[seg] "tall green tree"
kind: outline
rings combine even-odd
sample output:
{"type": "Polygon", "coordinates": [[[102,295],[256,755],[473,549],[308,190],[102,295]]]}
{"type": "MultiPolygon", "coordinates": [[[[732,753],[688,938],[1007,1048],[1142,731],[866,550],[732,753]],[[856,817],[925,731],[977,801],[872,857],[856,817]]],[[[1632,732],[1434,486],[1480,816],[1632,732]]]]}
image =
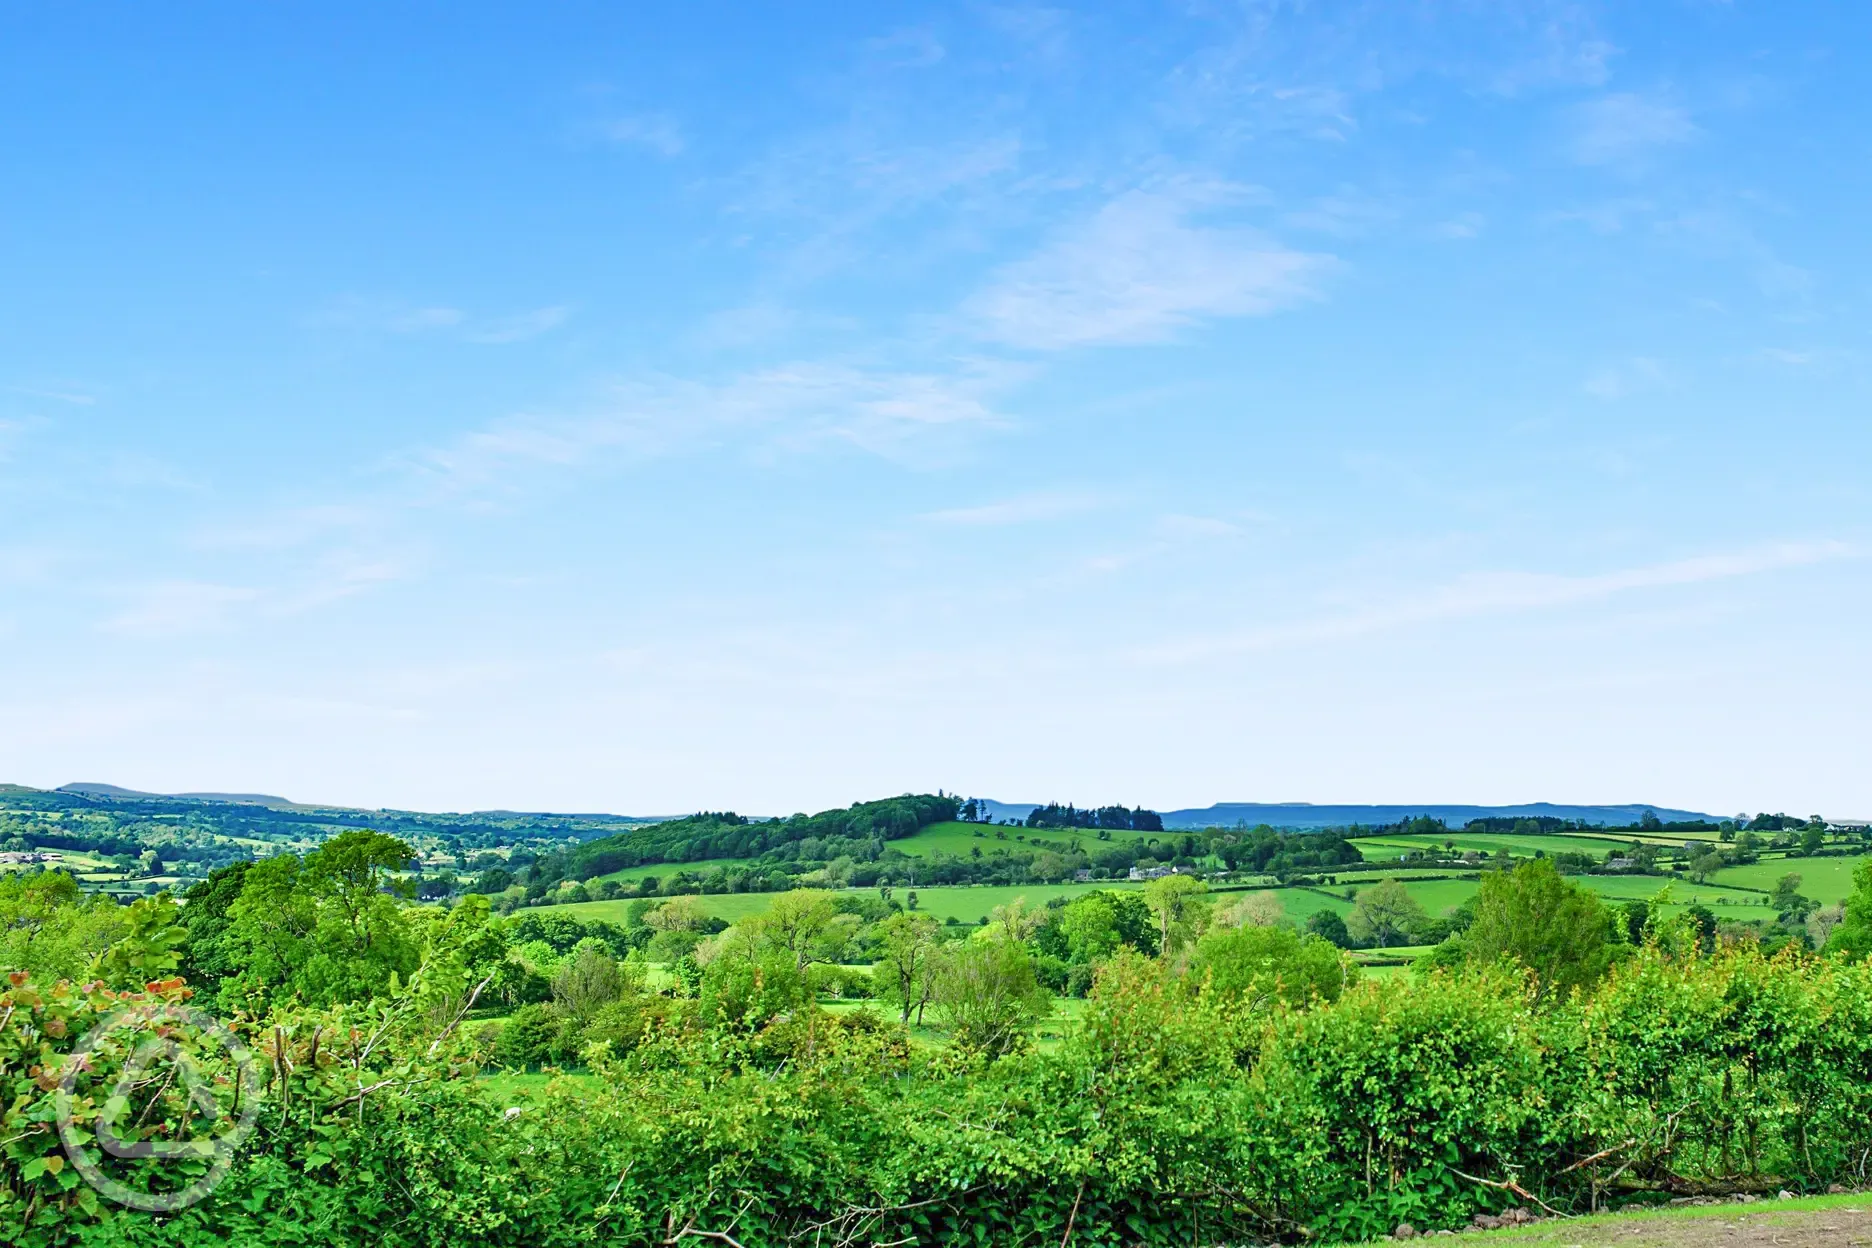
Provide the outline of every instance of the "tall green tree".
{"type": "Polygon", "coordinates": [[[1144,889],[1145,900],[1156,919],[1160,955],[1166,959],[1192,941],[1199,932],[1202,920],[1207,916],[1206,887],[1201,881],[1185,875],[1174,874],[1151,881],[1144,889]]]}
{"type": "Polygon", "coordinates": [[[50,871],[31,874],[0,873],[0,970],[26,970],[48,982],[64,979],[79,980],[102,954],[129,931],[127,911],[106,895],[85,895],[74,878],[61,872],[50,871]]]}
{"type": "Polygon", "coordinates": [[[1198,941],[1189,976],[1205,992],[1258,1009],[1276,1004],[1304,1005],[1314,1000],[1337,1001],[1346,986],[1357,978],[1359,970],[1337,947],[1317,935],[1298,933],[1286,926],[1244,926],[1214,930],[1198,941]]]}
{"type": "Polygon", "coordinates": [[[1614,918],[1596,895],[1563,878],[1548,859],[1527,860],[1513,870],[1484,873],[1476,900],[1474,921],[1459,939],[1468,961],[1487,963],[1510,957],[1535,972],[1541,997],[1560,995],[1595,983],[1609,967],[1614,955],[1614,918]]]}
{"type": "Polygon", "coordinates": [[[932,1004],[937,1017],[957,1045],[996,1057],[1026,1046],[1032,1025],[1051,1012],[1051,997],[1036,979],[1032,962],[1024,945],[992,935],[963,941],[945,948],[936,968],[932,1004]]]}
{"type": "Polygon", "coordinates": [[[1352,911],[1346,921],[1348,933],[1356,943],[1383,948],[1408,943],[1413,936],[1428,925],[1429,917],[1423,908],[1410,894],[1402,882],[1391,879],[1359,891],[1352,911]]]}
{"type": "Polygon", "coordinates": [[[1855,961],[1872,957],[1872,857],[1857,866],[1853,876],[1854,890],[1845,903],[1843,919],[1833,931],[1825,947],[1827,952],[1855,961]]]}
{"type": "Polygon", "coordinates": [[[229,907],[230,922],[225,933],[243,970],[221,990],[223,999],[285,993],[315,1004],[366,999],[384,992],[394,977],[413,971],[420,955],[398,897],[394,874],[413,857],[409,845],[396,838],[369,831],[346,831],[302,859],[282,854],[255,864],[245,873],[239,898],[229,907]]]}
{"type": "Polygon", "coordinates": [[[908,1023],[914,1010],[919,1023],[934,990],[934,972],[938,957],[941,928],[936,919],[927,915],[899,913],[879,924],[878,935],[882,955],[874,966],[880,992],[886,1000],[899,1003],[901,1012],[900,1021],[908,1023]]]}

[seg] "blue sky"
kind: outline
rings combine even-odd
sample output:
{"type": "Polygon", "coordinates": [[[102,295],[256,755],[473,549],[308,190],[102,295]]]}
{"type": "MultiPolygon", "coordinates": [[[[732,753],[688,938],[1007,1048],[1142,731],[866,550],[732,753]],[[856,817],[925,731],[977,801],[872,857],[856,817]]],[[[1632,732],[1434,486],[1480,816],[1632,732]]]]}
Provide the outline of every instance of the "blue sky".
{"type": "Polygon", "coordinates": [[[912,789],[1171,807],[1219,801],[1651,801],[1698,809],[1872,815],[1868,369],[1871,12],[1858,5],[1655,4],[555,5],[94,5],[0,19],[0,779],[266,791],[374,806],[789,812],[912,789]]]}

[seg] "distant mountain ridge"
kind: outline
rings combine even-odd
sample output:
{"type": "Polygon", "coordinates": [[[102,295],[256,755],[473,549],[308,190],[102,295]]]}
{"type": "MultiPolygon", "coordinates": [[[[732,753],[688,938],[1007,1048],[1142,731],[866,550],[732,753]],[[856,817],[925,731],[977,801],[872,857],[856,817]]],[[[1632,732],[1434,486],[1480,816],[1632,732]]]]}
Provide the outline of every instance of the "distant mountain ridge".
{"type": "MultiPolygon", "coordinates": [[[[1419,816],[1441,819],[1454,826],[1485,817],[1549,817],[1602,825],[1628,825],[1638,822],[1649,811],[1663,821],[1714,820],[1722,816],[1649,804],[1583,805],[1541,802],[1505,805],[1442,804],[1384,804],[1236,803],[1224,802],[1201,808],[1187,808],[1160,812],[1166,830],[1233,826],[1238,823],[1297,829],[1388,824],[1419,816]]],[[[196,792],[161,794],[101,783],[82,782],[60,786],[57,792],[104,799],[127,800],[185,800],[259,806],[278,809],[313,809],[280,796],[252,793],[196,792]]],[[[1044,803],[1011,803],[978,798],[991,819],[1021,821],[1044,803]]],[[[557,815],[551,812],[484,811],[477,815],[652,822],[651,817],[601,814],[557,815]]]]}
{"type": "MultiPolygon", "coordinates": [[[[1628,825],[1640,821],[1646,812],[1654,812],[1663,822],[1713,820],[1722,816],[1647,804],[1582,805],[1541,802],[1506,805],[1435,804],[1342,804],[1322,805],[1300,802],[1282,803],[1219,803],[1203,808],[1188,808],[1160,812],[1166,830],[1233,826],[1238,823],[1297,829],[1389,824],[1424,815],[1458,826],[1474,819],[1490,817],[1550,817],[1600,825],[1628,825]]],[[[1006,803],[990,800],[985,803],[992,818],[1022,820],[1042,803],[1006,803]]]]}
{"type": "Polygon", "coordinates": [[[271,807],[291,807],[297,804],[283,797],[273,795],[246,793],[192,792],[165,794],[136,790],[104,783],[79,782],[58,786],[57,792],[104,798],[153,800],[177,799],[256,805],[271,807]]]}
{"type": "Polygon", "coordinates": [[[1720,818],[1706,813],[1645,804],[1583,805],[1536,802],[1505,805],[1430,804],[1315,805],[1308,803],[1222,803],[1199,809],[1185,809],[1163,813],[1164,826],[1183,828],[1233,825],[1238,822],[1293,828],[1387,824],[1424,815],[1458,827],[1474,819],[1493,817],[1527,818],[1548,817],[1601,825],[1628,825],[1636,823],[1649,811],[1665,822],[1709,820],[1720,818]]]}

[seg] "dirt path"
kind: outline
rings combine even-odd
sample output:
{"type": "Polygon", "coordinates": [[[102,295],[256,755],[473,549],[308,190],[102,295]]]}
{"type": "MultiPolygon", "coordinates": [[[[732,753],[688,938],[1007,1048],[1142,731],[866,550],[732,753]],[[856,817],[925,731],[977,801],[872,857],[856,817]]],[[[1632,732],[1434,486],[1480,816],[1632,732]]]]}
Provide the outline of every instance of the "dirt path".
{"type": "Polygon", "coordinates": [[[1770,1203],[1689,1208],[1629,1216],[1544,1222],[1510,1231],[1468,1233],[1457,1237],[1432,1236],[1418,1242],[1469,1246],[1498,1245],[1502,1248],[1723,1248],[1827,1248],[1872,1247],[1872,1196],[1862,1195],[1849,1201],[1770,1203]]]}

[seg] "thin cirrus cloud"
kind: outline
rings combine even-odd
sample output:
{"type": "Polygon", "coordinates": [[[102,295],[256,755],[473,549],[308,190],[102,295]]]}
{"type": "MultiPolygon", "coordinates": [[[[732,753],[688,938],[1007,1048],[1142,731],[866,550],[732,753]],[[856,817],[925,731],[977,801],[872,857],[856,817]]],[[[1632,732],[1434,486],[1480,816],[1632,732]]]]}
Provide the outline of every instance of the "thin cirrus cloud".
{"type": "Polygon", "coordinates": [[[503,344],[525,341],[547,333],[564,323],[570,314],[568,308],[556,305],[536,309],[505,318],[500,318],[472,327],[464,335],[469,341],[487,344],[503,344]]]}
{"type": "Polygon", "coordinates": [[[564,305],[549,305],[503,316],[477,317],[462,309],[445,305],[412,305],[353,296],[341,299],[312,319],[314,325],[406,336],[442,334],[481,344],[504,344],[528,340],[552,331],[567,321],[572,311],[564,305]]]}
{"type": "Polygon", "coordinates": [[[1094,493],[1081,491],[1042,491],[983,505],[940,510],[924,514],[924,519],[939,525],[970,528],[996,528],[1050,520],[1081,514],[1102,507],[1108,500],[1094,493]]]}
{"type": "Polygon", "coordinates": [[[252,588],[190,580],[171,580],[145,586],[138,590],[131,604],[103,624],[103,631],[129,637],[158,638],[216,630],[229,625],[234,609],[258,599],[260,592],[252,588]]]}
{"type": "Polygon", "coordinates": [[[1570,119],[1573,129],[1567,148],[1574,161],[1586,165],[1613,165],[1634,162],[1661,148],[1689,141],[1699,132],[1688,111],[1680,106],[1639,93],[1609,93],[1571,109],[1570,119]]]}
{"type": "Polygon", "coordinates": [[[1605,599],[1630,592],[1713,582],[1860,556],[1859,550],[1843,542],[1830,541],[1781,543],[1583,576],[1520,572],[1485,573],[1465,576],[1414,601],[1230,634],[1188,639],[1140,650],[1135,657],[1151,664],[1179,664],[1228,655],[1355,638],[1428,623],[1484,615],[1553,608],[1605,599]]]}
{"type": "Polygon", "coordinates": [[[583,417],[514,416],[489,423],[446,444],[419,452],[406,461],[422,474],[460,489],[505,484],[515,472],[538,467],[574,468],[606,457],[645,458],[709,445],[732,435],[756,436],[770,446],[802,450],[811,444],[843,443],[893,458],[914,458],[927,438],[964,431],[1005,427],[1010,423],[992,407],[992,397],[1017,371],[989,363],[966,365],[947,371],[875,370],[840,364],[800,362],[751,372],[714,384],[667,378],[623,384],[600,413],[583,417]]]}
{"type": "Polygon", "coordinates": [[[603,136],[614,144],[639,147],[666,158],[671,158],[683,153],[687,144],[682,131],[675,121],[667,115],[653,113],[621,117],[605,123],[602,128],[603,136]]]}
{"type": "Polygon", "coordinates": [[[1087,346],[1159,342],[1200,321],[1213,318],[1265,314],[1316,296],[1313,281],[1334,262],[1331,257],[1288,249],[1247,228],[1202,225],[1194,218],[1230,195],[1211,189],[1129,192],[1110,201],[1089,218],[1064,232],[1037,254],[1005,267],[962,309],[983,336],[1012,347],[1045,351],[1087,346]]]}

